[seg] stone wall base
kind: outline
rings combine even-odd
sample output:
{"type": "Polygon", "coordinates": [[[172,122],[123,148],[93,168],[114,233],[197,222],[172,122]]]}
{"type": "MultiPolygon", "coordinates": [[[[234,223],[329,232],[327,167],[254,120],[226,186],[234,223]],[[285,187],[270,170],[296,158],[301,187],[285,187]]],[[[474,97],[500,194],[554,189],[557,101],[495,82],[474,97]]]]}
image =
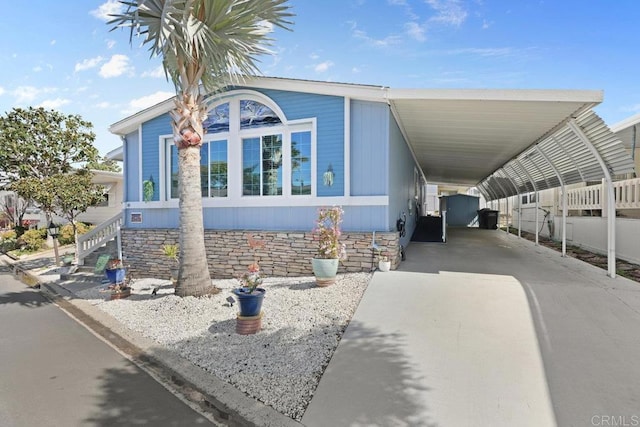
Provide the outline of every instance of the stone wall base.
{"type": "MultiPolygon", "coordinates": [[[[290,232],[223,230],[205,230],[205,243],[211,278],[228,278],[237,277],[243,273],[252,262],[257,261],[266,276],[312,276],[311,259],[316,253],[317,245],[311,232],[290,232]],[[248,245],[249,235],[255,240],[264,241],[264,246],[254,251],[248,245]]],[[[162,252],[162,245],[178,243],[179,237],[177,229],[122,229],[123,257],[131,272],[138,277],[147,277],[170,278],[170,270],[172,263],[162,252]]],[[[372,233],[342,232],[341,241],[346,244],[348,258],[340,264],[339,273],[371,271],[377,264],[377,256],[372,256],[372,233]]],[[[400,264],[400,252],[399,235],[395,232],[376,232],[376,243],[382,252],[388,253],[393,270],[400,264]]]]}

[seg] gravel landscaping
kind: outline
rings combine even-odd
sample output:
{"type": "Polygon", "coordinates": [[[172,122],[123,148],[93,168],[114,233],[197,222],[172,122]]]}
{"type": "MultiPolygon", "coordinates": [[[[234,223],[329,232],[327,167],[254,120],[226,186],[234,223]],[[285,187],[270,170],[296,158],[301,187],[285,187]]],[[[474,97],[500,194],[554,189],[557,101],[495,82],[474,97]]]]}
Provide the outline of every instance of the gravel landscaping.
{"type": "Polygon", "coordinates": [[[200,298],[189,297],[181,298],[174,295],[170,281],[149,278],[138,279],[132,284],[133,295],[127,299],[107,301],[108,296],[95,288],[77,292],[77,296],[88,300],[129,328],[180,354],[187,359],[254,398],[297,420],[301,419],[324,371],[371,278],[367,273],[340,274],[335,284],[325,288],[316,287],[314,277],[286,278],[267,278],[262,285],[267,291],[263,304],[262,330],[254,335],[239,335],[235,333],[237,304],[231,307],[227,299],[238,283],[235,279],[215,280],[214,284],[222,290],[218,295],[200,298]],[[155,288],[158,295],[151,295],[155,288]]]}

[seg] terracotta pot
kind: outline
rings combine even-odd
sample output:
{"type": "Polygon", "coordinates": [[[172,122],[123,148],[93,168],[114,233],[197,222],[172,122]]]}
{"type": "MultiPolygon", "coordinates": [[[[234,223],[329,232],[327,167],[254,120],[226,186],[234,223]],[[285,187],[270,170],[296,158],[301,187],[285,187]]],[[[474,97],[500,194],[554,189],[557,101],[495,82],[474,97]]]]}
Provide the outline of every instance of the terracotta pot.
{"type": "Polygon", "coordinates": [[[236,329],[236,333],[241,335],[245,335],[254,334],[261,330],[262,311],[259,315],[247,317],[238,315],[237,318],[236,329]]]}
{"type": "Polygon", "coordinates": [[[131,288],[125,288],[125,289],[118,292],[113,292],[109,295],[111,300],[122,299],[127,297],[131,295],[131,288]]]}

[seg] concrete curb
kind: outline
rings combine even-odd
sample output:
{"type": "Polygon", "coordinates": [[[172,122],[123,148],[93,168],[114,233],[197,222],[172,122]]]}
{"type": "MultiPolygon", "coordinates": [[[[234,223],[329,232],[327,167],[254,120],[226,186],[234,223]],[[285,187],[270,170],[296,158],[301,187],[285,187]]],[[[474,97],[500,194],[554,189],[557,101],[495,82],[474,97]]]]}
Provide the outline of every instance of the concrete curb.
{"type": "Polygon", "coordinates": [[[75,298],[73,294],[56,283],[44,283],[35,275],[3,260],[5,264],[12,266],[15,276],[29,286],[40,288],[43,295],[68,313],[91,331],[114,347],[172,391],[198,407],[217,422],[228,426],[249,427],[298,427],[303,425],[248,396],[231,385],[219,379],[170,350],[163,348],[137,333],[126,328],[110,316],[84,300],[75,298]]]}

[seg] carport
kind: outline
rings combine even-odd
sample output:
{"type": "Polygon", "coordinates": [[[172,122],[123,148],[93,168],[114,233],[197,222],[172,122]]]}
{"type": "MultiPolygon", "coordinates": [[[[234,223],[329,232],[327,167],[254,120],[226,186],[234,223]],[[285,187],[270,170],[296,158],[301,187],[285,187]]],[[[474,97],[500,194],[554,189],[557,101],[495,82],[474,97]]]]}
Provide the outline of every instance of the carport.
{"type": "Polygon", "coordinates": [[[608,275],[615,278],[615,196],[612,184],[613,176],[634,172],[634,163],[624,147],[592,108],[603,101],[602,91],[562,90],[459,90],[439,89],[421,90],[387,89],[387,100],[403,135],[409,146],[426,182],[476,186],[487,201],[506,199],[508,208],[508,197],[532,192],[536,192],[536,222],[538,222],[538,191],[562,187],[563,234],[562,239],[563,257],[566,251],[566,185],[583,182],[604,180],[607,185],[608,227],[608,275]]]}

